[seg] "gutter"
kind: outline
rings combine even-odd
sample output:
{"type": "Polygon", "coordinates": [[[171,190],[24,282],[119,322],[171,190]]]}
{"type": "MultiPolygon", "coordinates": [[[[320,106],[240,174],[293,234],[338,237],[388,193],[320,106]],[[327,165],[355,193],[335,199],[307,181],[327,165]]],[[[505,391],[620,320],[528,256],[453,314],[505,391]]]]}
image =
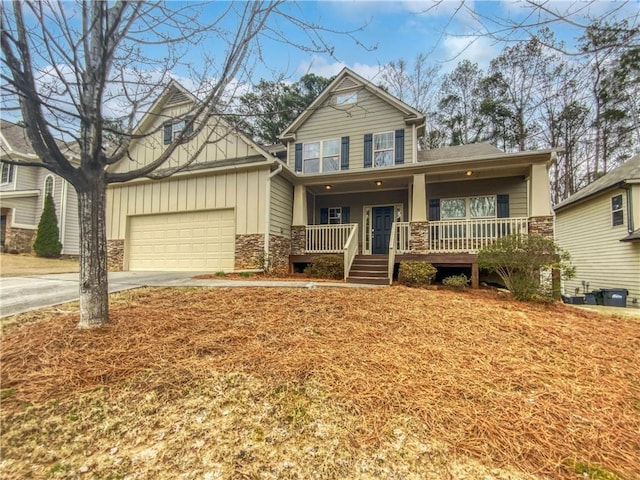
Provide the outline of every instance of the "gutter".
{"type": "Polygon", "coordinates": [[[265,229],[264,238],[264,260],[263,267],[266,272],[268,270],[270,261],[269,256],[270,230],[271,199],[271,179],[281,172],[283,169],[283,164],[280,161],[278,166],[274,171],[269,173],[265,183],[265,224],[264,231],[265,229]]]}
{"type": "Polygon", "coordinates": [[[632,188],[629,184],[625,184],[621,186],[626,192],[627,208],[627,232],[631,235],[634,231],[634,224],[633,209],[632,192],[632,188]]]}

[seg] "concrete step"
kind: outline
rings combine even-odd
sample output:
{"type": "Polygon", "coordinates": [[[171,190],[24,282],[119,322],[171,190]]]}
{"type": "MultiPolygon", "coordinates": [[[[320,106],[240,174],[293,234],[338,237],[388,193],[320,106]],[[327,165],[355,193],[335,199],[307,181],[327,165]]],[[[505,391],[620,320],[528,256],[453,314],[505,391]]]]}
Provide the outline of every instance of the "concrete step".
{"type": "Polygon", "coordinates": [[[388,277],[380,277],[358,276],[352,276],[350,275],[347,279],[347,283],[369,284],[376,285],[389,285],[388,277]]]}
{"type": "Polygon", "coordinates": [[[381,277],[388,278],[388,273],[386,269],[382,270],[378,270],[367,268],[352,268],[349,273],[350,276],[374,277],[381,277]]]}

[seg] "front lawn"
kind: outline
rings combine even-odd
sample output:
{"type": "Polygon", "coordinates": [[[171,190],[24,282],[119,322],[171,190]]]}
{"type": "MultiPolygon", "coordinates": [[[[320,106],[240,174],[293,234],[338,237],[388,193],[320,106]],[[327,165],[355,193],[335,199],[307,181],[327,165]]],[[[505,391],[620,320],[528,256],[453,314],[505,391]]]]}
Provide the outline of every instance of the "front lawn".
{"type": "Polygon", "coordinates": [[[260,289],[141,289],[112,295],[110,327],[81,332],[71,307],[52,309],[38,321],[10,327],[3,333],[1,359],[2,398],[0,478],[223,479],[444,479],[640,478],[640,324],[637,320],[606,317],[565,306],[517,303],[500,294],[486,291],[456,292],[395,287],[388,289],[260,289]]]}

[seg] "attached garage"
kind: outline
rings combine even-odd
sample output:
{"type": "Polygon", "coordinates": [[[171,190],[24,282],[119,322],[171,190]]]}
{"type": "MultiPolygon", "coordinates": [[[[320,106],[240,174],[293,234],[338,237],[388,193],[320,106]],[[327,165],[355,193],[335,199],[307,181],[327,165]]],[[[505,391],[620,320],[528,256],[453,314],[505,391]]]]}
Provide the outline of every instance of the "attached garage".
{"type": "Polygon", "coordinates": [[[129,217],[128,256],[129,271],[232,271],[234,267],[235,235],[235,213],[233,209],[214,210],[133,216],[129,217]]]}

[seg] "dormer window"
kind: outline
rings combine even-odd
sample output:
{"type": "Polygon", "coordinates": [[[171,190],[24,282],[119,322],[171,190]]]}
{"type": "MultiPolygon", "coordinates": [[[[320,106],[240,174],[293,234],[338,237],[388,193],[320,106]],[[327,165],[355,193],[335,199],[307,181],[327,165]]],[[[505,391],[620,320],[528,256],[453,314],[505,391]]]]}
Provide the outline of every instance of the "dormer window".
{"type": "Polygon", "coordinates": [[[341,93],[336,95],[335,100],[336,105],[344,105],[353,104],[357,102],[357,92],[349,92],[347,93],[341,93]]]}
{"type": "MultiPolygon", "coordinates": [[[[164,126],[164,143],[165,145],[169,144],[176,139],[179,134],[185,129],[186,123],[190,120],[189,116],[184,119],[180,120],[176,120],[170,123],[166,123],[164,126]]],[[[188,136],[193,130],[193,127],[191,124],[185,132],[188,136]]]]}

